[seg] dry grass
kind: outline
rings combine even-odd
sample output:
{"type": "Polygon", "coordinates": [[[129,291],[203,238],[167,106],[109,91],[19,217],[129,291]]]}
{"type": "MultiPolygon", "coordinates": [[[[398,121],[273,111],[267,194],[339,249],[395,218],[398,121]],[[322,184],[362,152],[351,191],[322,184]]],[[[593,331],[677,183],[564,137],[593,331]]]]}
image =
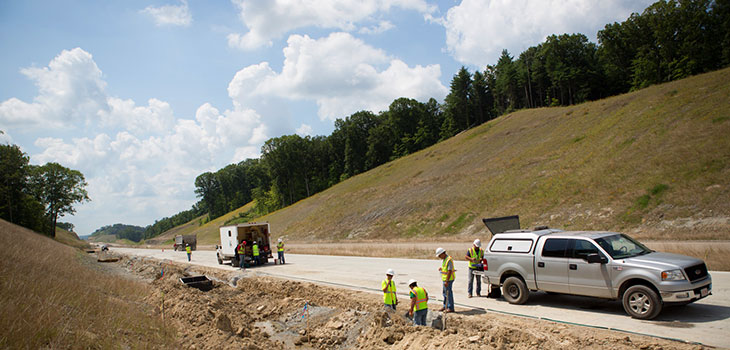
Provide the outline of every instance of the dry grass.
{"type": "MultiPolygon", "coordinates": [[[[467,251],[472,243],[468,241],[447,241],[436,242],[379,242],[373,241],[351,242],[323,242],[319,243],[291,242],[286,243],[288,253],[303,254],[349,256],[358,256],[419,259],[437,259],[434,255],[436,248],[443,247],[453,257],[458,260],[464,260],[467,251]]],[[[704,260],[711,271],[730,271],[730,262],[727,258],[730,254],[730,241],[645,241],[646,245],[652,249],[663,252],[693,256],[704,260]]]]}
{"type": "Polygon", "coordinates": [[[60,228],[56,228],[56,235],[55,240],[66,245],[81,249],[88,249],[92,247],[85,241],[81,240],[74,232],[70,232],[60,228]]]}
{"type": "Polygon", "coordinates": [[[0,349],[79,348],[117,349],[124,348],[174,348],[174,333],[170,330],[165,330],[159,318],[153,315],[153,308],[141,302],[148,292],[144,284],[101,271],[96,262],[79,250],[62,244],[28,230],[0,220],[0,333],[0,349]]]}
{"type": "Polygon", "coordinates": [[[688,241],[678,242],[654,242],[648,241],[646,245],[650,248],[658,251],[686,255],[696,257],[704,260],[710,270],[717,271],[730,271],[730,261],[727,256],[730,256],[730,241],[696,241],[692,242],[688,241]]]}

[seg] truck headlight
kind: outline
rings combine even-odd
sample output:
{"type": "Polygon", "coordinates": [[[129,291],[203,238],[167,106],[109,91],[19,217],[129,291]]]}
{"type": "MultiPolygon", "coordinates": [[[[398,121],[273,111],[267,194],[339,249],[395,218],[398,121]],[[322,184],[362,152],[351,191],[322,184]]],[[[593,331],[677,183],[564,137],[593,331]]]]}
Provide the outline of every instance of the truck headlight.
{"type": "Polygon", "coordinates": [[[662,280],[667,281],[673,281],[684,280],[685,278],[682,272],[682,270],[678,269],[674,270],[665,271],[661,272],[661,276],[662,280]]]}

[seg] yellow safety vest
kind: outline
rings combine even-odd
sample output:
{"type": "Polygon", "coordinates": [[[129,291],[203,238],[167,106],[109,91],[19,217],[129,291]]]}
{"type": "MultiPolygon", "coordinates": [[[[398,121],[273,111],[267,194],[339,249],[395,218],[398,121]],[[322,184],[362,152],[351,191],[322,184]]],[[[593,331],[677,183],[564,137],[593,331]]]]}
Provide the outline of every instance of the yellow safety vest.
{"type": "Polygon", "coordinates": [[[414,311],[418,311],[423,310],[428,308],[427,304],[428,298],[427,298],[425,289],[420,287],[414,287],[412,292],[415,292],[416,298],[416,303],[414,307],[414,311]]]}
{"type": "Polygon", "coordinates": [[[259,256],[259,250],[258,245],[253,245],[252,249],[253,251],[253,256],[259,256]]]}
{"type": "Polygon", "coordinates": [[[189,246],[186,247],[186,252],[189,254],[191,254],[191,247],[189,246]]]}
{"type": "MultiPolygon", "coordinates": [[[[475,247],[472,247],[469,251],[469,256],[472,258],[476,258],[478,262],[482,260],[484,251],[480,249],[476,248],[478,249],[478,253],[475,253],[475,247]]],[[[476,264],[478,263],[474,263],[470,261],[469,264],[469,268],[476,269],[476,264]]]]}
{"type": "Polygon", "coordinates": [[[387,290],[384,294],[384,303],[388,305],[392,305],[396,303],[396,287],[394,282],[391,278],[390,284],[388,284],[388,280],[387,279],[382,282],[382,286],[384,289],[387,285],[387,290]]]}
{"type": "Polygon", "coordinates": [[[284,250],[284,246],[283,242],[279,242],[277,245],[278,250],[279,252],[283,252],[284,250]]]}
{"type": "Polygon", "coordinates": [[[245,253],[245,246],[241,244],[241,245],[238,246],[238,254],[240,255],[244,255],[245,253]]]}
{"type": "MultiPolygon", "coordinates": [[[[453,265],[453,261],[451,257],[447,256],[442,262],[442,266],[441,273],[442,281],[447,281],[448,271],[447,269],[449,261],[450,262],[452,262],[452,267],[453,265]]],[[[448,279],[448,281],[452,281],[455,279],[455,275],[452,270],[452,273],[450,279],[448,279]]]]}

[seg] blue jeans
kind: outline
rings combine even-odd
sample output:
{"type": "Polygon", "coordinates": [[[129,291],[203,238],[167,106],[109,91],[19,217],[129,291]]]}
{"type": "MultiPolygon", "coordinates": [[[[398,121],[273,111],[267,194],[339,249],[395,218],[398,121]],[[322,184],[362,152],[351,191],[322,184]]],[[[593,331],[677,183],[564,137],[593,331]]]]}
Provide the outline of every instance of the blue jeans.
{"type": "Polygon", "coordinates": [[[481,276],[478,276],[474,274],[475,269],[469,269],[468,272],[468,295],[472,296],[473,286],[473,280],[476,278],[477,285],[476,292],[477,295],[481,295],[481,276]]]}
{"type": "Polygon", "coordinates": [[[283,264],[285,263],[284,258],[284,252],[282,251],[278,251],[278,258],[280,263],[283,264]]]}
{"type": "Polygon", "coordinates": [[[239,267],[243,269],[245,266],[245,256],[241,255],[239,255],[240,260],[239,263],[240,266],[239,267]]]}
{"type": "Polygon", "coordinates": [[[428,309],[422,309],[424,310],[419,310],[414,312],[413,321],[414,321],[414,325],[418,325],[425,326],[426,324],[427,315],[428,309]]]}
{"type": "Polygon", "coordinates": [[[448,309],[449,310],[454,310],[454,302],[452,289],[453,285],[453,281],[448,281],[450,282],[444,282],[443,291],[444,304],[444,308],[448,309]]]}
{"type": "Polygon", "coordinates": [[[254,256],[255,264],[255,266],[258,266],[260,264],[260,260],[259,256],[254,256]]]}
{"type": "Polygon", "coordinates": [[[188,261],[191,261],[191,253],[187,253],[188,261]]]}

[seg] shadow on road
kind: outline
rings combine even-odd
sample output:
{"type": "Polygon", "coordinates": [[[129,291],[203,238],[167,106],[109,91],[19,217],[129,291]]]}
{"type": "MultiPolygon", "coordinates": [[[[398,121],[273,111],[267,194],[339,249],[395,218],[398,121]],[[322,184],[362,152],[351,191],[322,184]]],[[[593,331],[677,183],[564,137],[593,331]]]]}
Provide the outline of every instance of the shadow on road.
{"type": "MultiPolygon", "coordinates": [[[[693,303],[685,306],[666,306],[656,319],[646,322],[664,326],[680,328],[690,328],[693,326],[686,323],[699,323],[716,321],[730,319],[730,307],[724,306],[693,303]]],[[[587,297],[568,295],[552,295],[540,292],[538,293],[531,293],[527,305],[537,305],[560,309],[573,310],[585,310],[605,314],[629,316],[625,313],[621,302],[616,300],[609,300],[587,297]]],[[[507,303],[503,298],[499,298],[498,301],[507,303]]]]}

